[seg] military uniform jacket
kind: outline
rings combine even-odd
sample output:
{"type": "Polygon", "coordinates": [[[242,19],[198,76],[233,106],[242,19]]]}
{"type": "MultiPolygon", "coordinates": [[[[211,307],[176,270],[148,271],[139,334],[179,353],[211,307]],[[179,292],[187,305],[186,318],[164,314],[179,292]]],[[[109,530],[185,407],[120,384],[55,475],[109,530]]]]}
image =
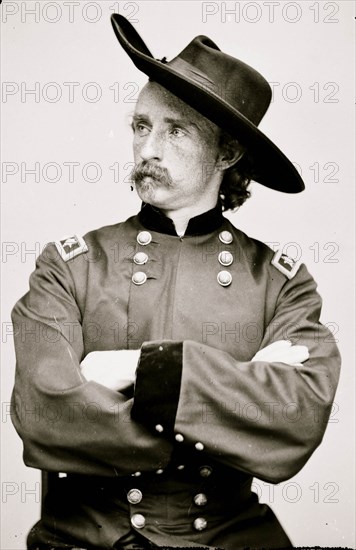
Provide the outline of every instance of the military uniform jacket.
{"type": "Polygon", "coordinates": [[[54,546],[78,546],[88,548],[111,548],[131,527],[159,546],[224,548],[288,546],[289,541],[269,507],[260,505],[250,488],[253,476],[276,484],[297,473],[321,441],[327,423],[339,373],[339,355],[330,332],[319,323],[321,303],[314,281],[303,264],[298,270],[290,259],[276,255],[265,245],[246,236],[221,215],[219,207],[190,220],[185,236],[178,238],[171,221],[146,204],[138,215],[124,222],[88,233],[83,240],[74,238],[46,246],[30,279],[30,291],[15,305],[13,316],[17,361],[16,381],[13,396],[13,422],[24,443],[24,462],[29,466],[51,472],[63,472],[45,498],[41,520],[29,535],[29,546],[47,542],[54,546]],[[79,364],[90,351],[141,348],[134,392],[115,392],[82,376],[79,364]],[[311,357],[298,367],[278,362],[251,361],[257,351],[275,341],[286,340],[307,346],[311,357]]]}

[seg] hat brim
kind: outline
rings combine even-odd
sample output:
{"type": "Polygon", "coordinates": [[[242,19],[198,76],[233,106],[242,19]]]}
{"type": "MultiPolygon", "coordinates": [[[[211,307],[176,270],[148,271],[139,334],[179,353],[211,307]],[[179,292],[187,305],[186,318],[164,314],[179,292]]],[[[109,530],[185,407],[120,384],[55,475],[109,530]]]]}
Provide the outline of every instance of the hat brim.
{"type": "Polygon", "coordinates": [[[253,180],[272,189],[287,193],[297,193],[303,191],[305,187],[302,179],[295,167],[276,145],[240,112],[232,107],[222,98],[211,90],[177,71],[168,64],[155,59],[135,29],[126,18],[118,14],[112,14],[111,20],[116,37],[137,68],[221,128],[237,139],[247,148],[253,164],[253,180]]]}

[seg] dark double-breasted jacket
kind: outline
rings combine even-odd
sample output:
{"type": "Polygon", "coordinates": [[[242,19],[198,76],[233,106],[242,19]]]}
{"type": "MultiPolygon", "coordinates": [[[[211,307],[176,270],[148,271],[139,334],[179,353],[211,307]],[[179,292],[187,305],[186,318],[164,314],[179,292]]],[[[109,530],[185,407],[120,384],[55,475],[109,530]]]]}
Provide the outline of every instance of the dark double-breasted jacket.
{"type": "Polygon", "coordinates": [[[110,548],[132,528],[160,547],[216,547],[234,550],[240,547],[284,547],[290,543],[270,508],[260,504],[250,487],[253,476],[276,484],[298,473],[322,439],[332,403],[339,373],[339,355],[330,332],[319,323],[321,303],[314,281],[306,269],[236,229],[216,208],[190,221],[184,238],[176,235],[172,222],[147,205],[138,215],[122,223],[90,232],[82,239],[74,237],[46,246],[30,279],[30,290],[15,306],[13,315],[17,360],[16,382],[13,397],[13,421],[24,443],[24,458],[26,465],[58,474],[44,501],[41,520],[29,534],[29,545],[78,546],[85,548],[110,548]],[[115,392],[95,382],[83,379],[79,363],[91,351],[141,349],[134,390],[115,392]],[[311,358],[298,366],[252,359],[259,350],[280,339],[307,346],[311,358]]]}

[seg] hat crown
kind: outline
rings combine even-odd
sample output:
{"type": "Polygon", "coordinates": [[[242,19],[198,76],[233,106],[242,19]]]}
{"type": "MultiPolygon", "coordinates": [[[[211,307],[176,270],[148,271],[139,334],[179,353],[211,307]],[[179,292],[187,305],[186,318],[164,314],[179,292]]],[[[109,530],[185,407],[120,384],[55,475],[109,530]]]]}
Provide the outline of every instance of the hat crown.
{"type": "Polygon", "coordinates": [[[194,38],[179,55],[166,64],[193,81],[199,86],[205,87],[211,93],[215,94],[228,105],[238,111],[254,124],[258,125],[270,105],[272,94],[270,85],[263,76],[247,64],[221,51],[213,41],[203,34],[194,38]]]}

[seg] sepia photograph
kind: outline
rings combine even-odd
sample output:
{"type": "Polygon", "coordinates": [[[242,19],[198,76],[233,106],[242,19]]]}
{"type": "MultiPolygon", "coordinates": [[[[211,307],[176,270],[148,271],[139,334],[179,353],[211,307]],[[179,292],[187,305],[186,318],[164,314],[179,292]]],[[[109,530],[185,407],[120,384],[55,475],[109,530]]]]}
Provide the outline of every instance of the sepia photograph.
{"type": "Polygon", "coordinates": [[[354,2],[347,0],[249,1],[127,0],[5,0],[0,4],[1,38],[1,550],[131,550],[199,548],[209,550],[312,548],[355,549],[355,262],[354,2]]]}

